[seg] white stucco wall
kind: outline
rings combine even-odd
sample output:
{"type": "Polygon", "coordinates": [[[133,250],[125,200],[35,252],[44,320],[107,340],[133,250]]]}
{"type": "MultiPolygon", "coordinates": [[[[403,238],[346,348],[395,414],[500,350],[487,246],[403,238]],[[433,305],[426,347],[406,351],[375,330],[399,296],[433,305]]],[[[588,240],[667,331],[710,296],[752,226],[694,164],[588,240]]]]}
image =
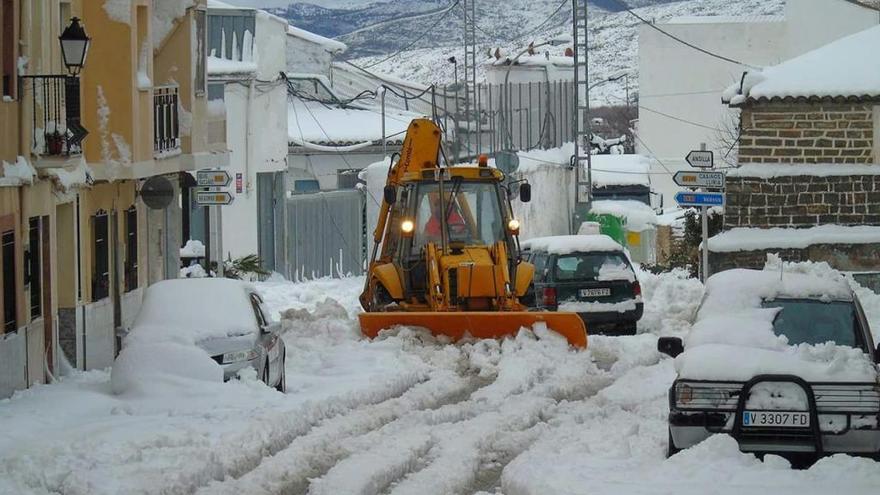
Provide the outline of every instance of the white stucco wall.
{"type": "Polygon", "coordinates": [[[293,35],[287,35],[286,48],[287,71],[297,73],[321,74],[329,77],[332,60],[332,56],[323,46],[300,38],[293,35]]]}
{"type": "MultiPolygon", "coordinates": [[[[234,180],[228,189],[234,198],[232,204],[222,206],[222,254],[224,259],[230,255],[234,258],[258,252],[256,173],[283,171],[286,167],[287,143],[287,98],[286,87],[280,80],[273,84],[240,81],[227,83],[224,95],[227,119],[227,146],[230,151],[230,163],[227,169],[234,180]],[[242,173],[242,192],[236,192],[235,176],[242,173]]],[[[277,18],[258,14],[256,20],[255,44],[258,55],[256,77],[262,81],[277,80],[280,72],[286,70],[286,24],[277,18]]]]}
{"type": "MultiPolygon", "coordinates": [[[[648,26],[641,26],[639,33],[639,139],[636,143],[636,153],[657,156],[666,168],[655,162],[652,169],[655,190],[664,195],[664,205],[674,205],[673,195],[679,190],[668,173],[689,167],[684,161],[684,155],[704,143],[716,153],[716,165],[721,162],[728,148],[721,145],[720,135],[731,137],[729,129],[736,122],[737,114],[721,103],[721,92],[740,78],[746,67],[720,60],[696,51],[667,37],[648,26]]],[[[865,29],[880,22],[880,14],[854,5],[843,0],[790,0],[785,7],[785,19],[774,22],[728,22],[724,23],[682,22],[661,24],[664,30],[705,49],[754,66],[774,65],[846,35],[865,29]]]]}
{"type": "MultiPolygon", "coordinates": [[[[337,174],[339,170],[352,168],[357,169],[365,168],[371,164],[382,160],[382,153],[380,151],[371,153],[345,153],[344,157],[339,154],[325,153],[305,154],[293,153],[288,156],[289,173],[288,178],[291,189],[293,180],[301,180],[307,178],[312,178],[318,180],[321,190],[332,190],[337,188],[337,174]]],[[[397,147],[389,146],[389,152],[396,151],[397,147]]],[[[381,202],[381,195],[376,198],[381,202]]]]}

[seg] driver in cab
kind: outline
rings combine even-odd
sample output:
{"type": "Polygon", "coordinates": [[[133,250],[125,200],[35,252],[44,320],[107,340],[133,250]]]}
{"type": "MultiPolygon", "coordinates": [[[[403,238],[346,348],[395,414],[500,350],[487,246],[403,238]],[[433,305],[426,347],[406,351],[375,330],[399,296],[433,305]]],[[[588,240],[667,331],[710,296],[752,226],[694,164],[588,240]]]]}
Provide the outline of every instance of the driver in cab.
{"type": "MultiPolygon", "coordinates": [[[[439,195],[431,195],[431,216],[424,226],[424,235],[427,242],[440,243],[442,238],[441,231],[442,226],[441,217],[442,213],[440,204],[439,195]]],[[[449,230],[450,237],[453,239],[458,239],[467,234],[468,229],[465,220],[456,210],[455,206],[447,202],[445,206],[449,213],[446,220],[449,230]]]]}

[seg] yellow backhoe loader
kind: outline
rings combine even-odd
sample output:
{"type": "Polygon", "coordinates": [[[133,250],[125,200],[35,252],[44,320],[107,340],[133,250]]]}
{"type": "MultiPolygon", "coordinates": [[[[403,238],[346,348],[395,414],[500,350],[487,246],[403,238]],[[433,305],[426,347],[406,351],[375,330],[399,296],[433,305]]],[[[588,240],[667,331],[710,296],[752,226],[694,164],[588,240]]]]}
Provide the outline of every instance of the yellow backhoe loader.
{"type": "Polygon", "coordinates": [[[587,345],[586,327],[577,314],[560,312],[530,312],[519,302],[532,280],[535,266],[520,259],[518,242],[519,222],[513,217],[510,203],[511,191],[516,184],[522,201],[530,201],[531,188],[525,183],[503,185],[504,173],[488,166],[486,158],[481,157],[477,166],[440,167],[441,130],[429,119],[416,119],[410,123],[399,158],[389,169],[374,238],[374,245],[364,288],[360,301],[365,311],[359,315],[362,332],[372,339],[382,330],[398,325],[424,327],[436,335],[444,335],[456,340],[469,336],[477,338],[499,338],[512,335],[539,322],[565,337],[572,346],[583,348],[587,345]]]}

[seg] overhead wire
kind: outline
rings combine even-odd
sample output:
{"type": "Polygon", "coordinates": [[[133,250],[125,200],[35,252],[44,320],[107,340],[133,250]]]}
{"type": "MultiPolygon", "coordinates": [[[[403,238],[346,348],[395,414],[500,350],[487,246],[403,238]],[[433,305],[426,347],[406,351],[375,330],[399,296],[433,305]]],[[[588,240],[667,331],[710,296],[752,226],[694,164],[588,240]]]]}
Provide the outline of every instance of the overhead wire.
{"type": "Polygon", "coordinates": [[[638,14],[623,0],[610,0],[614,3],[618,5],[640,21],[653,29],[670,38],[697,51],[712,57],[731,63],[753,69],[760,69],[760,67],[742,62],[713,52],[687,41],[664,30],[659,27],[654,23],[647,20],[638,14]]]}
{"type": "MultiPolygon", "coordinates": [[[[404,52],[408,50],[417,43],[426,37],[431,31],[430,29],[426,29],[422,34],[403,47],[390,55],[376,62],[366,65],[366,68],[370,68],[385,62],[400,55],[404,52]]],[[[436,22],[438,23],[445,19],[452,10],[459,4],[461,0],[455,0],[453,4],[449,8],[442,12],[441,17],[436,22]]]]}

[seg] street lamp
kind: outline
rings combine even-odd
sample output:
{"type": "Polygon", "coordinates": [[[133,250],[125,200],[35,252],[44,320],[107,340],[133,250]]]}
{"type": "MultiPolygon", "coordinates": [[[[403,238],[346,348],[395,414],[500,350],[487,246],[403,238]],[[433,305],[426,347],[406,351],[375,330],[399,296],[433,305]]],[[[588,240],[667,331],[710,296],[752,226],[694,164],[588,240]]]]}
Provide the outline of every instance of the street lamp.
{"type": "Polygon", "coordinates": [[[90,40],[81,24],[79,18],[73,17],[59,38],[64,64],[71,76],[77,76],[83,67],[86,59],[90,40]]]}

